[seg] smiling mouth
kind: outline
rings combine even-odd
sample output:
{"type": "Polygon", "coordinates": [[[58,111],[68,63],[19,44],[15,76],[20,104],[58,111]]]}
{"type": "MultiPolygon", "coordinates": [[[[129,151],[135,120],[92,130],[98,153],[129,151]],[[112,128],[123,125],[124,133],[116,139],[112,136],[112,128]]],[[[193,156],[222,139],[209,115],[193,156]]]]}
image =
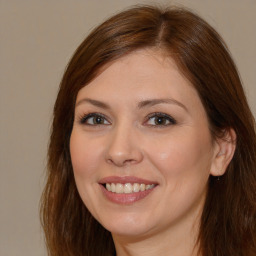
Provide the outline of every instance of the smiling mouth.
{"type": "Polygon", "coordinates": [[[122,176],[124,177],[116,176],[109,176],[102,179],[98,182],[100,186],[102,192],[106,199],[114,203],[119,204],[125,205],[130,205],[147,197],[154,191],[159,184],[157,182],[140,178],[133,176],[122,176]]]}
{"type": "Polygon", "coordinates": [[[132,183],[124,183],[126,184],[118,183],[105,183],[107,184],[103,184],[107,191],[112,192],[118,194],[128,194],[141,192],[152,189],[156,186],[156,184],[132,183]]]}

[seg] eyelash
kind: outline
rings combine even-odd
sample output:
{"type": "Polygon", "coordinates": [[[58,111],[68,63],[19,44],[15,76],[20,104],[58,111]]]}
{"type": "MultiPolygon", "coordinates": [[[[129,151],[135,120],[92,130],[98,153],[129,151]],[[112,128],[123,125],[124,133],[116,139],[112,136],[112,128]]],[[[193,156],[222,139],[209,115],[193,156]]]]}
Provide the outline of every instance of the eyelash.
{"type": "Polygon", "coordinates": [[[153,113],[147,116],[147,121],[146,121],[147,123],[150,119],[157,118],[161,118],[165,121],[167,121],[170,123],[166,124],[162,124],[156,125],[150,124],[148,125],[153,127],[166,126],[173,125],[177,124],[177,122],[174,118],[167,114],[159,112],[154,112],[156,113],[153,113]]]}
{"type": "MultiPolygon", "coordinates": [[[[171,116],[164,113],[159,112],[155,112],[147,116],[147,118],[145,122],[143,123],[146,125],[154,127],[163,127],[177,124],[177,121],[172,117],[171,116]],[[151,119],[155,119],[153,118],[161,118],[164,123],[165,124],[147,124],[151,119]],[[165,123],[168,122],[167,124],[165,123]]],[[[83,115],[79,119],[79,123],[83,125],[94,126],[103,125],[107,125],[111,124],[103,114],[99,113],[91,113],[83,115]],[[100,118],[103,123],[95,123],[94,124],[95,118],[100,118]],[[93,125],[92,123],[88,123],[89,118],[93,118],[93,125]],[[106,122],[108,123],[105,123],[106,122]]]]}
{"type": "Polygon", "coordinates": [[[98,118],[98,117],[102,119],[105,123],[106,120],[110,125],[110,123],[103,114],[97,113],[88,113],[90,114],[86,114],[80,117],[79,119],[79,123],[83,125],[89,125],[93,126],[96,125],[94,126],[99,125],[107,125],[103,123],[104,124],[91,124],[87,123],[90,118],[98,118]]]}

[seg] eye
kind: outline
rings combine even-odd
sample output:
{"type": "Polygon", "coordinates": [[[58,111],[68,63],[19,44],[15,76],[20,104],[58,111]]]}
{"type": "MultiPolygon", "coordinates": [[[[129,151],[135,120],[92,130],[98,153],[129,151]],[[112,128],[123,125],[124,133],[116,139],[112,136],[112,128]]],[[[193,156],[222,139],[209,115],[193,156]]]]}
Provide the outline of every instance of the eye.
{"type": "Polygon", "coordinates": [[[88,114],[84,116],[80,119],[80,123],[82,124],[89,125],[109,125],[110,123],[105,117],[104,115],[97,113],[92,113],[88,114]]]}
{"type": "Polygon", "coordinates": [[[164,126],[173,125],[177,123],[175,119],[168,115],[164,113],[152,113],[148,118],[146,122],[147,125],[152,126],[164,126]]]}

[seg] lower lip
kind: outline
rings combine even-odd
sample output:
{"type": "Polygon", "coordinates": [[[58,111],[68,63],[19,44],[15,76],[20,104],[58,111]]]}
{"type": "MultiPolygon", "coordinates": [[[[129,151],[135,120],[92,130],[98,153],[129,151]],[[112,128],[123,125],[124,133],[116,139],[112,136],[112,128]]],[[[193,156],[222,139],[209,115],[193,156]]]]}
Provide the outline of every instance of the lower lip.
{"type": "Polygon", "coordinates": [[[155,187],[151,189],[139,192],[131,193],[126,193],[128,194],[122,193],[120,194],[108,191],[103,185],[100,185],[102,191],[106,198],[112,202],[119,204],[131,204],[143,199],[144,198],[150,194],[155,188],[155,187]]]}

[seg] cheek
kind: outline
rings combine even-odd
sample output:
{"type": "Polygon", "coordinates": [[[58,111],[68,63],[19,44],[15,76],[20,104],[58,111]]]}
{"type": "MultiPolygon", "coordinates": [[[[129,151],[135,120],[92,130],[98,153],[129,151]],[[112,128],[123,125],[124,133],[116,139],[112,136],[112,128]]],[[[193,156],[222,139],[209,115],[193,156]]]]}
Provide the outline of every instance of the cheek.
{"type": "Polygon", "coordinates": [[[209,171],[211,163],[211,142],[208,136],[203,136],[199,139],[201,137],[191,136],[186,132],[186,136],[176,137],[158,144],[160,146],[155,148],[154,152],[151,152],[151,161],[154,165],[161,175],[164,192],[162,194],[162,199],[167,206],[167,213],[169,209],[173,209],[173,213],[172,217],[175,218],[185,213],[191,209],[197,208],[203,202],[207,187],[207,183],[209,176],[209,171]]]}
{"type": "Polygon", "coordinates": [[[175,186],[177,182],[187,182],[187,180],[192,182],[196,179],[201,179],[206,180],[208,177],[210,169],[212,156],[211,140],[208,131],[201,131],[199,135],[198,132],[191,129],[191,131],[188,129],[186,133],[174,136],[169,136],[169,138],[164,138],[160,141],[158,143],[154,143],[154,147],[148,145],[147,148],[150,149],[154,149],[148,151],[151,161],[162,174],[165,178],[166,182],[173,183],[175,186]]]}
{"type": "Polygon", "coordinates": [[[74,131],[73,131],[71,135],[70,142],[70,151],[72,164],[74,173],[76,180],[78,179],[76,178],[84,178],[89,177],[93,174],[97,164],[100,153],[100,147],[95,143],[90,143],[90,139],[89,141],[85,136],[81,136],[80,132],[74,131]]]}
{"type": "Polygon", "coordinates": [[[100,152],[100,147],[95,143],[90,143],[90,140],[79,131],[76,130],[72,132],[70,140],[70,151],[73,170],[76,186],[82,200],[90,212],[96,212],[94,207],[95,191],[94,191],[97,186],[98,174],[95,170],[96,170],[99,162],[100,152]]]}

